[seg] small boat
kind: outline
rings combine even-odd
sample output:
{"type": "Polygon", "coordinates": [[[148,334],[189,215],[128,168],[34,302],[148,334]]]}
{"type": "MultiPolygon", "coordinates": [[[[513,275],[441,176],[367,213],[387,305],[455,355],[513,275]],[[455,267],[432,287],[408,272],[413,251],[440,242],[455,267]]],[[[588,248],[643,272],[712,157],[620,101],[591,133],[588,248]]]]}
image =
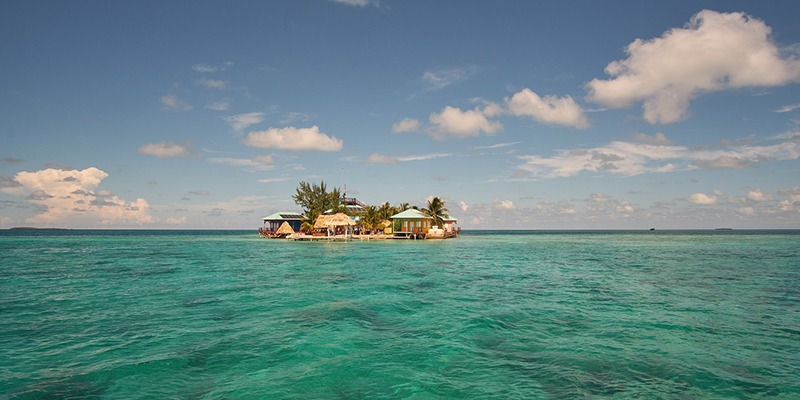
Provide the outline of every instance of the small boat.
{"type": "Polygon", "coordinates": [[[653,227],[652,227],[648,230],[653,231],[656,229],[653,227]]]}

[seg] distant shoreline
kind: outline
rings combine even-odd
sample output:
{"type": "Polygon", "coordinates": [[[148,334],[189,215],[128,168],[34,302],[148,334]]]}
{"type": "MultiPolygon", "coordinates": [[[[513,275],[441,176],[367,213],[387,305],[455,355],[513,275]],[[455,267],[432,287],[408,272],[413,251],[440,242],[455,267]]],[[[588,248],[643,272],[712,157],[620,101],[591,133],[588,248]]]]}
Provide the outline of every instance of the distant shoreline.
{"type": "MultiPolygon", "coordinates": [[[[650,233],[684,231],[710,232],[765,231],[798,231],[800,228],[727,228],[723,229],[717,228],[677,228],[650,230],[649,228],[633,229],[601,229],[591,228],[587,229],[575,228],[570,229],[463,229],[462,232],[646,232],[650,233]]],[[[246,228],[236,229],[224,228],[226,229],[212,228],[182,229],[156,228],[145,229],[141,228],[47,228],[25,227],[13,227],[0,230],[35,231],[183,231],[187,232],[196,231],[252,231],[258,233],[255,229],[246,228]]]]}
{"type": "Polygon", "coordinates": [[[73,230],[69,228],[45,228],[27,227],[13,227],[8,230],[73,230]]]}

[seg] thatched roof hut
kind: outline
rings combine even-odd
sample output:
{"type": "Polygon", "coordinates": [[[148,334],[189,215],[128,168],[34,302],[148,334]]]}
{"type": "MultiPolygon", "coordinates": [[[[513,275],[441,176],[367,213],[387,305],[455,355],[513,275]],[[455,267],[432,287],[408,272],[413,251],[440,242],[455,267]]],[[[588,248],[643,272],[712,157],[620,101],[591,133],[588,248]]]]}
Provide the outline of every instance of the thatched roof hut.
{"type": "Polygon", "coordinates": [[[293,229],[288,222],[283,222],[283,223],[280,227],[276,232],[276,234],[281,235],[287,235],[295,233],[293,229]]]}
{"type": "Polygon", "coordinates": [[[338,213],[333,215],[319,215],[314,225],[314,229],[323,229],[330,228],[338,226],[352,226],[357,225],[350,217],[343,213],[338,213]]]}

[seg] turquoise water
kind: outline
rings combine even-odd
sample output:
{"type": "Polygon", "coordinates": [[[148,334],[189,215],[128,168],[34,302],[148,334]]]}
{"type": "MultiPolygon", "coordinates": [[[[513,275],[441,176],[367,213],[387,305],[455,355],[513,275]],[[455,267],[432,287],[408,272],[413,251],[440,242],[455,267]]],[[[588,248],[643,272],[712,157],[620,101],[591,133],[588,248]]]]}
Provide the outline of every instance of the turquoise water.
{"type": "Polygon", "coordinates": [[[470,232],[455,240],[333,243],[312,243],[259,239],[254,232],[177,231],[0,231],[0,398],[226,398],[353,399],[397,398],[598,399],[795,399],[800,398],[800,231],[657,232],[470,232]]]}

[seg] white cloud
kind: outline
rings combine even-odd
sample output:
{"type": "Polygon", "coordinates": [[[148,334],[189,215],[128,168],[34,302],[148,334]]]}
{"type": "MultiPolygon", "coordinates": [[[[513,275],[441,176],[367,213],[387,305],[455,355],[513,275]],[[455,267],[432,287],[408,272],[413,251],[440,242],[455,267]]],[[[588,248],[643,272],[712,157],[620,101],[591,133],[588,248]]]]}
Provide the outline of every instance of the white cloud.
{"type": "Polygon", "coordinates": [[[742,207],[744,208],[739,208],[737,211],[741,213],[749,216],[755,213],[755,211],[753,207],[742,207]]]}
{"type": "Polygon", "coordinates": [[[210,72],[215,72],[217,69],[217,67],[212,66],[205,64],[194,64],[193,66],[192,64],[192,69],[197,72],[207,73],[210,72]]]}
{"type": "Polygon", "coordinates": [[[221,89],[225,87],[226,83],[225,81],[205,78],[201,78],[198,82],[200,84],[209,88],[217,89],[221,89]]]}
{"type": "Polygon", "coordinates": [[[160,98],[160,102],[164,105],[176,112],[181,111],[190,111],[193,107],[188,103],[184,101],[179,99],[173,95],[165,95],[160,98]]]}
{"type": "Polygon", "coordinates": [[[233,62],[225,62],[218,66],[214,66],[202,63],[192,65],[192,69],[196,72],[205,73],[210,73],[214,72],[227,70],[233,66],[233,62]]]}
{"type": "Polygon", "coordinates": [[[746,159],[731,156],[724,155],[712,160],[695,160],[692,164],[692,166],[709,169],[738,169],[749,168],[754,165],[746,159]]]}
{"type": "Polygon", "coordinates": [[[511,200],[500,200],[499,198],[495,198],[492,203],[492,207],[499,210],[516,210],[517,208],[511,200]]]}
{"type": "Polygon", "coordinates": [[[416,156],[412,156],[398,157],[398,161],[402,162],[415,161],[420,161],[434,159],[439,158],[443,158],[453,156],[449,153],[432,153],[430,154],[416,156]]]}
{"type": "Polygon", "coordinates": [[[9,226],[13,224],[13,219],[9,217],[3,217],[1,218],[0,219],[0,226],[7,227],[5,226],[9,226]]]}
{"type": "Polygon", "coordinates": [[[590,126],[582,108],[569,96],[561,97],[547,95],[543,98],[529,89],[526,88],[510,97],[505,99],[509,111],[512,115],[519,116],[526,116],[531,117],[537,121],[545,124],[567,126],[584,129],[590,126]]]}
{"type": "Polygon", "coordinates": [[[271,155],[263,155],[250,158],[236,158],[228,157],[208,158],[209,162],[233,166],[244,167],[243,169],[248,172],[265,171],[274,169],[275,165],[274,161],[271,155]]]}
{"type": "Polygon", "coordinates": [[[430,70],[423,73],[422,81],[429,85],[431,90],[437,90],[448,86],[456,82],[465,80],[470,76],[477,72],[477,68],[473,66],[474,67],[462,68],[430,70]]]}
{"type": "Polygon", "coordinates": [[[688,200],[693,204],[702,205],[712,205],[717,203],[717,197],[713,196],[709,196],[705,194],[701,193],[695,193],[690,196],[688,200]]]}
{"type": "Polygon", "coordinates": [[[589,198],[585,200],[587,204],[586,210],[589,215],[594,217],[603,216],[614,216],[621,213],[623,217],[627,217],[636,211],[630,202],[626,200],[618,200],[608,195],[600,193],[592,193],[589,198]]]}
{"type": "Polygon", "coordinates": [[[414,132],[419,130],[420,126],[420,121],[410,118],[405,118],[398,123],[393,124],[392,131],[396,133],[405,132],[414,132]]]}
{"type": "Polygon", "coordinates": [[[462,211],[466,212],[469,208],[469,207],[464,201],[460,201],[459,203],[461,207],[462,211]]]}
{"type": "Polygon", "coordinates": [[[521,143],[523,142],[509,142],[505,143],[499,143],[494,145],[484,146],[478,146],[472,148],[476,150],[488,149],[492,149],[503,148],[513,146],[521,143]]]}
{"type": "Polygon", "coordinates": [[[709,10],[703,10],[692,18],[686,27],[671,29],[658,38],[647,40],[637,39],[626,47],[628,58],[610,63],[605,70],[612,78],[608,80],[595,79],[587,84],[589,100],[609,107],[620,108],[627,107],[638,101],[644,101],[644,118],[651,123],[670,123],[686,118],[690,100],[703,93],[746,87],[769,87],[782,85],[800,80],[800,61],[790,58],[783,59],[771,36],[771,29],[762,21],[742,13],[721,13],[709,10]]]}
{"type": "Polygon", "coordinates": [[[202,157],[202,154],[190,151],[188,148],[194,145],[194,143],[190,141],[184,141],[180,143],[176,143],[169,141],[157,143],[148,143],[138,148],[137,150],[140,154],[151,155],[164,159],[171,157],[202,157]]]}
{"type": "Polygon", "coordinates": [[[260,183],[264,183],[283,182],[289,180],[289,178],[269,178],[265,179],[261,179],[257,181],[260,183]]]}
{"type": "MultiPolygon", "coordinates": [[[[407,156],[401,157],[387,156],[375,153],[365,159],[364,161],[370,163],[379,163],[392,164],[401,162],[420,161],[429,160],[439,158],[443,158],[453,156],[449,153],[434,153],[422,155],[407,156]]],[[[344,161],[357,161],[357,159],[347,159],[344,161]]]]}
{"type": "Polygon", "coordinates": [[[231,100],[227,98],[219,101],[214,101],[207,103],[206,108],[209,109],[217,111],[225,111],[229,109],[231,104],[231,100]]]}
{"type": "Polygon", "coordinates": [[[525,155],[517,157],[526,162],[518,168],[531,172],[538,178],[570,177],[584,171],[632,176],[640,174],[689,170],[699,168],[739,168],[750,164],[774,160],[792,160],[800,157],[800,152],[796,143],[788,142],[767,146],[743,146],[722,150],[704,150],[672,145],[657,145],[616,141],[606,146],[586,149],[559,150],[555,156],[547,157],[536,155],[525,155]]]}
{"type": "Polygon", "coordinates": [[[398,157],[387,156],[374,153],[367,157],[364,161],[368,163],[376,163],[391,164],[395,164],[399,162],[398,157]]]}
{"type": "Polygon", "coordinates": [[[167,218],[165,222],[170,225],[185,225],[188,219],[184,216],[179,218],[171,217],[167,218]]]}
{"type": "Polygon", "coordinates": [[[770,194],[766,194],[760,189],[756,189],[748,192],[747,197],[748,199],[755,202],[774,201],[775,199],[774,195],[770,194]]]}
{"type": "Polygon", "coordinates": [[[481,131],[487,134],[493,134],[504,129],[500,122],[488,120],[479,107],[472,110],[463,111],[458,107],[447,106],[438,114],[433,112],[429,118],[430,122],[435,126],[429,132],[434,139],[439,140],[445,139],[448,135],[457,138],[465,138],[479,136],[481,131]]]}
{"type": "Polygon", "coordinates": [[[48,169],[32,172],[19,172],[14,178],[21,186],[1,188],[2,192],[23,197],[43,211],[35,216],[27,219],[28,223],[50,226],[58,225],[80,227],[101,225],[116,225],[120,226],[148,224],[156,221],[149,213],[149,204],[141,198],[131,202],[127,202],[105,190],[94,191],[108,174],[101,170],[92,167],[82,170],[70,170],[48,169]],[[101,198],[98,194],[106,195],[101,198]]]}
{"type": "Polygon", "coordinates": [[[796,109],[800,108],[800,103],[797,104],[787,105],[780,108],[776,110],[774,110],[774,112],[779,113],[783,113],[790,112],[796,109]]]}
{"type": "Polygon", "coordinates": [[[262,122],[264,114],[263,112],[250,112],[231,116],[221,117],[224,121],[228,123],[235,132],[239,132],[255,124],[262,122]]]}
{"type": "Polygon", "coordinates": [[[792,188],[782,189],[777,192],[779,193],[777,194],[790,196],[792,202],[800,202],[800,186],[796,186],[792,188]]]}
{"type": "Polygon", "coordinates": [[[330,137],[320,131],[316,125],[309,128],[297,128],[293,127],[279,128],[271,128],[265,131],[260,131],[250,132],[244,140],[244,144],[255,147],[280,149],[296,151],[312,150],[323,151],[340,151],[343,147],[343,142],[335,137],[330,137]]]}
{"type": "Polygon", "coordinates": [[[352,6],[357,6],[364,7],[371,4],[375,4],[378,5],[377,0],[331,0],[337,3],[344,4],[352,6]]]}

